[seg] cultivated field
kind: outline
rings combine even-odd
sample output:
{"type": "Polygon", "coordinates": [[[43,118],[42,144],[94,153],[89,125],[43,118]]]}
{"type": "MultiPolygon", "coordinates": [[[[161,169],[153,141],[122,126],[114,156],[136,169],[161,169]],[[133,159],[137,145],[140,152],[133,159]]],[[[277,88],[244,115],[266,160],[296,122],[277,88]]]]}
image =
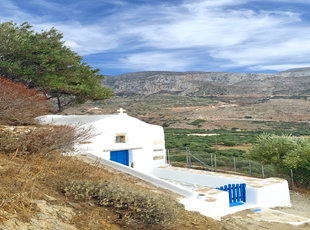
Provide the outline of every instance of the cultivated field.
{"type": "Polygon", "coordinates": [[[124,108],[128,114],[150,123],[172,128],[205,129],[227,129],[236,128],[249,130],[274,128],[280,122],[310,122],[310,100],[300,99],[288,99],[282,98],[276,99],[272,99],[257,103],[257,100],[252,103],[243,103],[247,99],[231,98],[229,103],[227,98],[225,102],[208,98],[201,98],[174,96],[161,96],[157,95],[146,97],[130,97],[124,98],[120,97],[116,97],[105,102],[97,102],[87,103],[78,107],[67,109],[64,113],[94,114],[101,113],[105,114],[110,113],[116,113],[120,107],[124,108]],[[197,126],[189,124],[196,120],[204,120],[197,126]]]}

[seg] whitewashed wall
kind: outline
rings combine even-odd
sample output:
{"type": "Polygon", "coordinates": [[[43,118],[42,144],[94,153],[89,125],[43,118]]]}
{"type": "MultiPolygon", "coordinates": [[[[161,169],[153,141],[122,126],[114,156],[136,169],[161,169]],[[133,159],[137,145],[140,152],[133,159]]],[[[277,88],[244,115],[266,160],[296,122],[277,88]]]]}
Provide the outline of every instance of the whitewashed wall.
{"type": "Polygon", "coordinates": [[[83,128],[92,127],[93,131],[96,135],[87,141],[85,142],[76,144],[76,154],[89,153],[107,160],[110,160],[110,151],[119,150],[129,150],[129,166],[133,166],[137,170],[147,172],[151,171],[155,167],[166,164],[166,156],[164,130],[161,126],[148,124],[124,113],[117,113],[119,114],[105,115],[48,115],[37,118],[37,121],[42,124],[65,125],[73,125],[83,128]],[[121,134],[125,135],[127,141],[124,143],[116,143],[115,138],[121,134]]]}

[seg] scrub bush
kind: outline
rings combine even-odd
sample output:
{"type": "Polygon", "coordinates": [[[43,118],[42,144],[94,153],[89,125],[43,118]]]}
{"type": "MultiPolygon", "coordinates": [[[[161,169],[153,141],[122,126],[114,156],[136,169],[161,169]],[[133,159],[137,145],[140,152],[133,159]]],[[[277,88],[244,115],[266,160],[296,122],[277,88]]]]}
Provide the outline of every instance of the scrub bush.
{"type": "Polygon", "coordinates": [[[34,118],[38,116],[46,114],[51,108],[51,106],[47,100],[46,96],[34,89],[28,89],[24,84],[14,82],[10,80],[0,76],[0,124],[9,125],[20,125],[33,124],[35,123],[34,118]]]}
{"type": "Polygon", "coordinates": [[[75,142],[80,142],[89,138],[93,135],[91,129],[79,129],[75,127],[65,126],[20,126],[18,127],[8,128],[4,128],[0,130],[0,152],[6,154],[15,153],[16,155],[35,154],[41,153],[42,154],[47,154],[53,152],[68,152],[73,150],[75,142]]]}
{"type": "Polygon", "coordinates": [[[192,122],[188,124],[191,124],[189,125],[198,126],[198,128],[201,124],[202,123],[206,122],[205,121],[204,119],[197,119],[192,122]]]}
{"type": "Polygon", "coordinates": [[[153,193],[147,193],[144,191],[130,189],[131,185],[117,180],[104,181],[106,182],[99,181],[95,182],[87,180],[80,180],[78,181],[72,181],[62,187],[65,195],[76,200],[87,200],[94,199],[99,206],[107,207],[113,209],[118,216],[117,222],[122,225],[136,229],[145,229],[149,227],[163,229],[167,226],[175,221],[177,216],[176,209],[182,206],[180,204],[161,195],[153,193]]]}

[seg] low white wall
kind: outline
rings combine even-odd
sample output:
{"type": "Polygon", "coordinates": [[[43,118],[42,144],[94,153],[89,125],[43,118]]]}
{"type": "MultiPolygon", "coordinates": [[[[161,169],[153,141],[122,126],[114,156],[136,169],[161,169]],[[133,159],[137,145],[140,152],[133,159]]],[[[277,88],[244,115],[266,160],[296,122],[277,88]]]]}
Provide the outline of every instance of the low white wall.
{"type": "Polygon", "coordinates": [[[228,196],[228,192],[226,191],[217,191],[211,196],[213,197],[211,198],[215,200],[208,201],[209,198],[207,194],[206,196],[196,199],[198,198],[185,198],[180,201],[185,207],[186,210],[199,212],[201,214],[215,219],[220,220],[222,216],[232,213],[230,209],[228,196]]]}
{"type": "Polygon", "coordinates": [[[91,154],[84,154],[89,158],[95,160],[95,161],[113,168],[123,172],[131,175],[148,182],[158,187],[160,187],[171,191],[185,197],[197,197],[198,195],[197,193],[193,191],[169,182],[153,176],[148,174],[143,173],[121,164],[116,163],[112,161],[103,159],[98,157],[91,154]]]}
{"type": "MultiPolygon", "coordinates": [[[[272,178],[260,179],[259,178],[255,179],[256,183],[251,186],[251,181],[253,184],[253,178],[233,176],[214,173],[210,176],[202,171],[173,167],[164,167],[162,168],[156,168],[152,171],[152,175],[164,179],[175,181],[186,184],[191,185],[193,188],[202,186],[212,188],[216,188],[224,185],[231,184],[235,184],[246,183],[246,203],[250,205],[254,205],[260,207],[264,207],[269,208],[274,207],[287,206],[285,207],[291,206],[289,190],[288,184],[286,180],[277,178],[277,179],[272,178]]],[[[216,206],[221,205],[229,207],[229,203],[225,203],[228,199],[228,193],[224,201],[219,201],[217,198],[216,206]]],[[[212,209],[212,203],[208,203],[208,207],[212,209]]]]}
{"type": "Polygon", "coordinates": [[[263,208],[282,207],[287,207],[291,206],[289,188],[288,183],[286,180],[282,180],[277,183],[267,185],[260,187],[255,187],[247,186],[247,202],[251,203],[263,208]]]}
{"type": "Polygon", "coordinates": [[[210,188],[216,188],[224,185],[231,184],[236,184],[245,183],[245,180],[234,178],[221,177],[217,175],[208,175],[201,173],[202,174],[197,173],[200,171],[196,170],[195,173],[185,169],[173,167],[174,168],[170,168],[164,167],[166,168],[156,168],[151,172],[154,176],[165,179],[184,182],[187,183],[192,184],[209,187],[210,188]]]}
{"type": "Polygon", "coordinates": [[[186,169],[167,166],[168,167],[156,168],[152,170],[152,174],[148,174],[114,162],[100,158],[91,154],[82,154],[102,164],[131,175],[141,179],[161,188],[166,189],[184,197],[180,201],[185,207],[186,210],[199,212],[203,215],[220,220],[222,216],[223,216],[246,209],[258,207],[267,208],[281,206],[291,206],[288,186],[288,181],[276,178],[258,179],[254,181],[252,178],[233,176],[227,175],[227,178],[223,175],[215,173],[208,175],[203,171],[186,169]],[[236,183],[247,183],[246,192],[246,204],[240,206],[230,207],[229,204],[228,192],[215,189],[217,187],[227,184],[233,184],[236,183]],[[212,189],[200,190],[194,191],[195,184],[198,187],[203,187],[214,188],[212,189]],[[180,185],[182,182],[193,185],[191,190],[180,185]],[[172,180],[180,183],[176,184],[163,179],[172,180]]]}

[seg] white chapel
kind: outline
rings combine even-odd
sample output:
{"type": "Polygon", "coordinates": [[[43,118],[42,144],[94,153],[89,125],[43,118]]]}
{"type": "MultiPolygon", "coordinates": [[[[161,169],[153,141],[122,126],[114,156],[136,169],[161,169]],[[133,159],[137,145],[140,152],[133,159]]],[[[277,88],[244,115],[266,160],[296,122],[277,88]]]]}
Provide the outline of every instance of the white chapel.
{"type": "Polygon", "coordinates": [[[153,168],[166,164],[166,155],[164,133],[163,127],[156,125],[149,124],[127,114],[124,109],[120,108],[117,113],[106,115],[50,115],[42,116],[37,118],[38,122],[42,124],[63,125],[80,126],[78,127],[84,128],[91,127],[96,135],[89,140],[89,141],[81,143],[77,143],[75,154],[90,154],[100,158],[116,162],[146,173],[152,171],[153,168]]]}

